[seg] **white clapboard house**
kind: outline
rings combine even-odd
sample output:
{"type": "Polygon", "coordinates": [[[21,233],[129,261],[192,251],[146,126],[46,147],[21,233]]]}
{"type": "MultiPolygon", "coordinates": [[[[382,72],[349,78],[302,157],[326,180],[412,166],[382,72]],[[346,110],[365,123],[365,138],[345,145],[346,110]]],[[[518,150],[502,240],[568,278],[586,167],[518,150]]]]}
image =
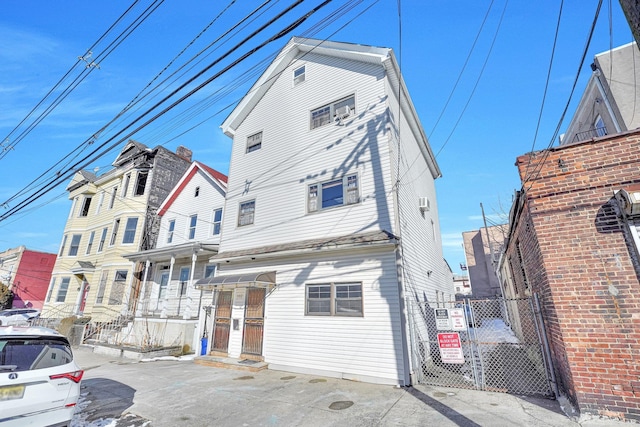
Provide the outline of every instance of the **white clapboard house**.
{"type": "Polygon", "coordinates": [[[405,302],[409,299],[421,301],[434,300],[453,291],[442,254],[434,180],[441,175],[391,49],[294,37],[283,49],[220,127],[233,141],[226,200],[219,253],[210,259],[219,265],[215,276],[198,280],[196,286],[216,295],[208,323],[209,355],[263,361],[273,369],[403,386],[411,383],[410,321],[405,302]]]}

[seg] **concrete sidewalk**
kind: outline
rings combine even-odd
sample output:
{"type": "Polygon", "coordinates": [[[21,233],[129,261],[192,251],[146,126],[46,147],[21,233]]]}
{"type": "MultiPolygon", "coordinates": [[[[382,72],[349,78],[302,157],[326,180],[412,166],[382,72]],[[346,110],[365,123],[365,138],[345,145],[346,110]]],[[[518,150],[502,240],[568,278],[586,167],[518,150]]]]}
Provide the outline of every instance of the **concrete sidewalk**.
{"type": "Polygon", "coordinates": [[[188,359],[170,359],[138,362],[99,355],[84,346],[74,350],[77,362],[86,370],[83,385],[85,404],[81,405],[79,417],[88,422],[100,419],[121,419],[117,426],[142,425],[142,421],[149,420],[152,427],[177,426],[395,426],[554,426],[611,427],[631,424],[619,421],[587,417],[572,419],[565,415],[557,401],[470,390],[424,386],[401,388],[269,370],[252,373],[199,365],[188,359]],[[124,419],[125,414],[136,415],[124,419]]]}

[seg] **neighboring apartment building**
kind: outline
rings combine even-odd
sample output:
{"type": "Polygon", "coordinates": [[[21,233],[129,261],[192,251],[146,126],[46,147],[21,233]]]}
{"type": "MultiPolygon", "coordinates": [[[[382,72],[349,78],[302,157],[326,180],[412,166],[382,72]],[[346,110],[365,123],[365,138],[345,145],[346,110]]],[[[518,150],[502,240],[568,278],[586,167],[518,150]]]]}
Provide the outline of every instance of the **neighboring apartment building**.
{"type": "Polygon", "coordinates": [[[14,294],[12,308],[23,308],[28,307],[42,309],[56,258],[56,254],[29,250],[23,245],[0,253],[0,283],[6,284],[14,294]]]}
{"type": "Polygon", "coordinates": [[[508,227],[507,223],[506,224],[484,227],[479,230],[468,231],[462,233],[464,247],[469,279],[473,292],[473,298],[491,298],[502,297],[503,295],[497,275],[497,262],[503,247],[508,227]]]}
{"type": "Polygon", "coordinates": [[[225,175],[199,162],[194,161],[159,208],[160,228],[156,248],[123,255],[127,259],[141,264],[138,271],[142,271],[142,281],[133,324],[126,340],[131,344],[142,347],[182,346],[197,350],[202,331],[198,329],[198,319],[204,306],[211,305],[212,293],[204,294],[194,286],[196,280],[215,275],[215,265],[208,260],[218,252],[227,180],[225,175]]]}
{"type": "Polygon", "coordinates": [[[468,297],[472,296],[472,290],[468,275],[454,274],[453,277],[455,294],[457,299],[468,297]]]}
{"type": "Polygon", "coordinates": [[[270,368],[380,383],[409,385],[414,368],[412,364],[406,301],[435,301],[439,295],[453,298],[453,283],[443,259],[434,180],[441,174],[401,76],[392,50],[354,44],[295,38],[290,41],[222,124],[222,129],[233,141],[220,252],[211,259],[219,265],[217,276],[197,281],[200,289],[216,291],[209,340],[211,355],[264,360],[270,368]]]}
{"type": "Polygon", "coordinates": [[[592,67],[593,72],[573,117],[565,133],[561,138],[561,146],[585,140],[635,129],[640,127],[640,91],[637,87],[640,67],[640,53],[637,44],[634,42],[596,55],[592,67]]]}
{"type": "Polygon", "coordinates": [[[505,251],[501,259],[500,274],[508,297],[520,297],[535,294],[539,296],[558,387],[582,414],[594,414],[636,421],[640,421],[640,401],[637,394],[640,389],[640,324],[638,314],[640,303],[640,241],[638,237],[640,214],[640,130],[606,136],[520,156],[516,161],[523,186],[510,213],[510,229],[505,251]]]}
{"type": "Polygon", "coordinates": [[[133,263],[123,258],[123,254],[155,247],[159,226],[156,213],[159,206],[191,163],[191,152],[183,147],[178,148],[178,155],[161,146],[151,149],[139,142],[129,141],[112,164],[114,168],[100,176],[87,171],[78,171],[67,187],[72,204],[64,231],[57,260],[54,268],[42,317],[61,317],[84,314],[96,321],[104,321],[129,313],[134,306],[138,296],[140,280],[139,271],[134,271],[133,263]]]}

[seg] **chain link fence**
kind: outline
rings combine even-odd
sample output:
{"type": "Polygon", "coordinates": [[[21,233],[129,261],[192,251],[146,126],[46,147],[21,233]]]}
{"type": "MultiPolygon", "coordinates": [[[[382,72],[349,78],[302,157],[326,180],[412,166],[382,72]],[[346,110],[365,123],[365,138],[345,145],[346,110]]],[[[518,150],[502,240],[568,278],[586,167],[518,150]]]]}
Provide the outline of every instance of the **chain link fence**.
{"type": "Polygon", "coordinates": [[[417,381],[422,384],[529,395],[553,396],[543,338],[540,329],[542,322],[538,318],[531,298],[521,299],[502,299],[472,300],[432,303],[411,302],[408,307],[410,311],[413,357],[417,381]]]}

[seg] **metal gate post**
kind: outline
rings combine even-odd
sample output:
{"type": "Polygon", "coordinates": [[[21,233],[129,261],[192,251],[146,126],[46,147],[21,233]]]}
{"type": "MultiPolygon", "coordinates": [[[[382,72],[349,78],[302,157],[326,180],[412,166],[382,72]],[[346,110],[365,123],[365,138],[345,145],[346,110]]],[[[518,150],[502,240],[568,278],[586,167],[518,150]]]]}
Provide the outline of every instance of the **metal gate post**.
{"type": "Polygon", "coordinates": [[[538,335],[539,340],[543,347],[543,355],[547,372],[547,378],[551,384],[556,397],[556,398],[560,396],[558,387],[555,375],[555,371],[550,353],[550,349],[547,337],[546,330],[543,319],[538,294],[533,292],[533,298],[535,305],[534,307],[532,303],[532,308],[535,318],[536,331],[538,335]]]}

